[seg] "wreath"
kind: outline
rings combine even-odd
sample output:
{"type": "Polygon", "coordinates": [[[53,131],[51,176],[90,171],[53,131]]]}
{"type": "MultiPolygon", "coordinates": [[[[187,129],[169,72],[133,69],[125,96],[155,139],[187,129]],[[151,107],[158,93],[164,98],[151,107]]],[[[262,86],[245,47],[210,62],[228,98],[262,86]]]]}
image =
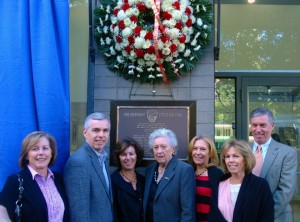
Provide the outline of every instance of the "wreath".
{"type": "Polygon", "coordinates": [[[204,54],[204,47],[210,42],[213,22],[212,5],[206,0],[105,0],[101,0],[100,6],[95,8],[94,12],[95,20],[95,37],[100,54],[104,55],[108,69],[127,79],[153,84],[163,82],[169,86],[169,83],[177,80],[190,71],[194,69],[198,61],[204,54]]]}

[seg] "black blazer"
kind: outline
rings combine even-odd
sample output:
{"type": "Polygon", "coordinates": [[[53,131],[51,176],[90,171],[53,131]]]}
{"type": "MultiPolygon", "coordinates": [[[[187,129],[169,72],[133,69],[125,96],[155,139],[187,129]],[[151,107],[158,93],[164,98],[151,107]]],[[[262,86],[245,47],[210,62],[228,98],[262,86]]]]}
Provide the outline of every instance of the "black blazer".
{"type": "MultiPolygon", "coordinates": [[[[32,179],[32,175],[27,167],[25,169],[19,172],[19,173],[23,179],[23,185],[24,189],[22,197],[22,209],[21,207],[22,222],[44,222],[48,221],[48,214],[47,205],[44,197],[36,181],[32,179]]],[[[15,203],[18,198],[19,192],[18,190],[19,186],[18,178],[16,174],[12,174],[14,175],[9,176],[0,194],[0,204],[5,206],[8,212],[9,216],[12,221],[16,221],[15,207],[15,203]]],[[[61,176],[54,172],[54,181],[57,189],[64,203],[65,207],[64,218],[64,222],[69,222],[68,204],[61,176]]]]}
{"type": "Polygon", "coordinates": [[[224,174],[222,170],[215,166],[210,166],[212,167],[208,167],[207,171],[208,171],[209,182],[211,186],[212,190],[213,192],[213,190],[217,190],[218,188],[219,182],[223,176],[224,174]]]}
{"type": "Polygon", "coordinates": [[[131,184],[125,181],[120,174],[118,169],[111,174],[112,189],[113,195],[113,203],[115,214],[115,221],[122,222],[143,222],[143,198],[144,192],[145,180],[144,176],[140,175],[141,174],[136,173],[137,177],[137,189],[135,192],[131,184]]]}
{"type": "MultiPolygon", "coordinates": [[[[256,176],[249,172],[244,178],[239,192],[234,210],[233,217],[233,222],[274,222],[274,202],[273,197],[268,184],[266,180],[262,178],[256,176]]],[[[216,222],[214,221],[222,222],[226,221],[218,207],[218,189],[213,191],[213,203],[209,216],[209,221],[216,222]]],[[[222,177],[220,182],[226,180],[231,176],[227,174],[222,177]]]]}

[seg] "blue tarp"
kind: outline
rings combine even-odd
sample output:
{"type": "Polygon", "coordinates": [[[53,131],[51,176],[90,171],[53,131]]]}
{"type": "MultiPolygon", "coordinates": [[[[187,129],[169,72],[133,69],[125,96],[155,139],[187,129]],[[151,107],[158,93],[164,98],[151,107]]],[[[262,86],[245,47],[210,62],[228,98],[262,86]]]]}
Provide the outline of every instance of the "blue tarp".
{"type": "Polygon", "coordinates": [[[70,144],[70,115],[69,74],[69,5],[68,0],[0,0],[0,191],[8,175],[19,171],[18,161],[21,148],[21,143],[24,137],[29,133],[33,131],[39,130],[47,132],[54,136],[57,142],[58,148],[58,155],[56,163],[52,169],[61,173],[65,163],[69,156],[70,144]]]}

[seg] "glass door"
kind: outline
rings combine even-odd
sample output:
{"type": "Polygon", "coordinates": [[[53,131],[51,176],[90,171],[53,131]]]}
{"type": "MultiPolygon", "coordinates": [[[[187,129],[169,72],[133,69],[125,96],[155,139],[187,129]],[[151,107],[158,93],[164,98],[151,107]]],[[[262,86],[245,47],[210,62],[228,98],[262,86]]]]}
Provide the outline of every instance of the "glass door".
{"type": "MultiPolygon", "coordinates": [[[[273,138],[278,140],[282,143],[288,144],[298,151],[298,181],[300,181],[300,165],[299,163],[300,149],[300,78],[298,77],[290,78],[278,77],[243,77],[241,90],[242,96],[242,104],[241,111],[243,117],[242,130],[242,138],[247,140],[250,142],[254,140],[249,130],[249,114],[254,108],[263,107],[270,109],[273,113],[275,118],[275,127],[273,131],[273,138]]],[[[294,198],[292,206],[294,207],[293,213],[294,218],[300,218],[299,206],[300,200],[300,195],[298,192],[294,198]]]]}

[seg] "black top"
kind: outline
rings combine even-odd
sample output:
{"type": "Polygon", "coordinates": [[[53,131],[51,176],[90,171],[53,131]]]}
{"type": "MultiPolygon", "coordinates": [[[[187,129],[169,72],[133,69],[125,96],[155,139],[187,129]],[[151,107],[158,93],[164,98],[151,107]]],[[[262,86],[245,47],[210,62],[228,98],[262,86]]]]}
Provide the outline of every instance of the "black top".
{"type": "Polygon", "coordinates": [[[113,195],[113,202],[115,214],[115,221],[120,222],[143,222],[143,199],[145,180],[144,176],[140,175],[141,174],[136,173],[137,177],[137,188],[138,189],[134,190],[131,183],[124,180],[120,174],[118,169],[111,174],[112,189],[113,195]]]}
{"type": "MultiPolygon", "coordinates": [[[[38,183],[32,179],[32,175],[27,167],[25,169],[19,172],[20,175],[23,179],[23,184],[24,190],[22,195],[21,222],[44,222],[48,221],[48,215],[47,204],[42,192],[39,187],[38,183]]],[[[10,218],[13,222],[16,221],[15,207],[15,203],[18,198],[19,192],[19,183],[18,178],[16,174],[9,176],[0,194],[0,204],[6,207],[10,218]]],[[[65,209],[63,221],[65,222],[69,221],[69,217],[68,204],[63,183],[61,176],[53,172],[54,176],[54,182],[57,189],[65,205],[65,209]]]]}

